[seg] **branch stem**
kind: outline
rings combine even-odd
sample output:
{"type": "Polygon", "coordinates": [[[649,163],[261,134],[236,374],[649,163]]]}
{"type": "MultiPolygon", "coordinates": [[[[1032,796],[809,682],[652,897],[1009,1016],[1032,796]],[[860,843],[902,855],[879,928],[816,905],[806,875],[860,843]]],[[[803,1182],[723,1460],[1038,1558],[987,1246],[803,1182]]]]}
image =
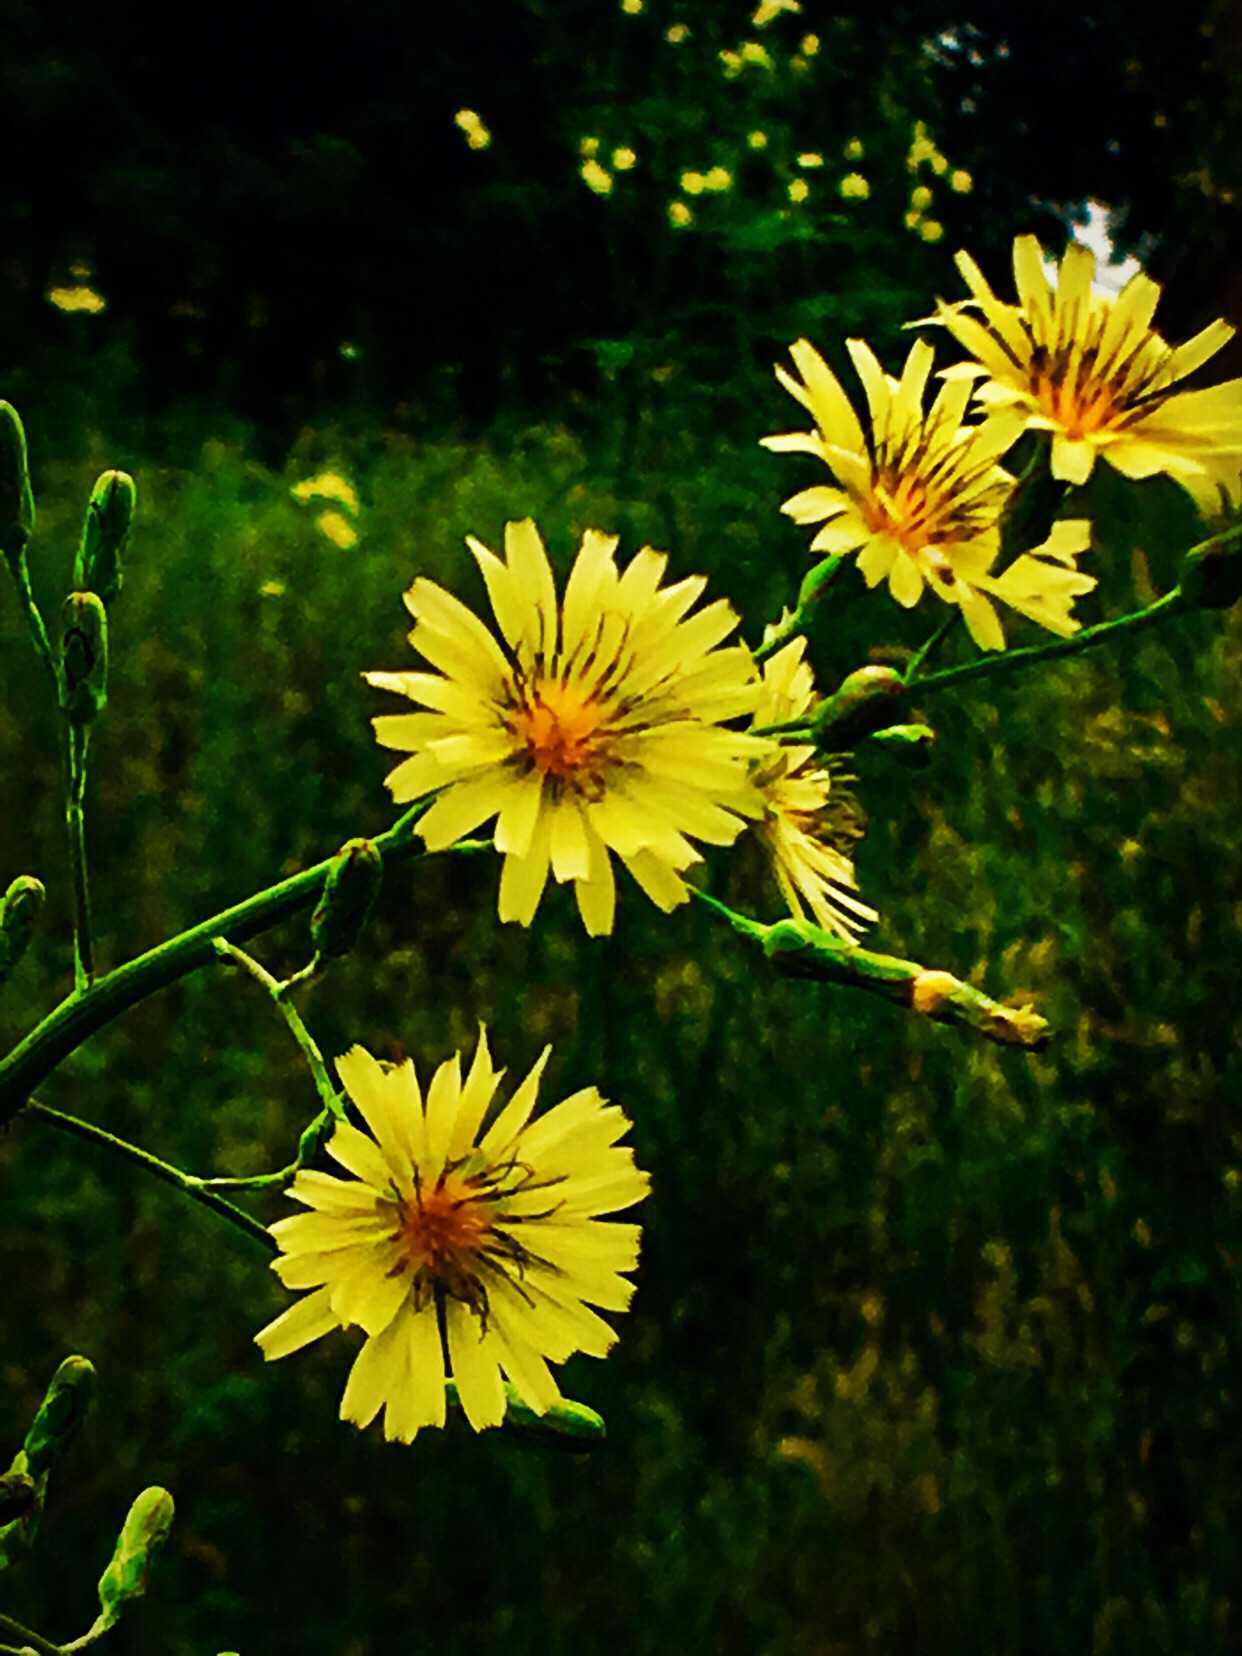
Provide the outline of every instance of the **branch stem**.
{"type": "Polygon", "coordinates": [[[89,742],[89,729],[65,720],[64,725],[66,820],[69,844],[74,908],[74,968],[75,994],[82,995],[94,981],[94,960],[88,872],[85,838],[85,791],[89,742]]]}
{"type": "Polygon", "coordinates": [[[78,1117],[57,1110],[30,1098],[19,1115],[21,1119],[29,1117],[43,1121],[60,1131],[76,1136],[110,1151],[174,1187],[191,1200],[196,1201],[270,1252],[277,1251],[275,1242],[257,1220],[196,1179],[140,1147],[78,1117]]]}
{"type": "Polygon", "coordinates": [[[55,699],[59,704],[60,676],[55,654],[30,582],[26,553],[24,548],[18,552],[6,554],[5,559],[11,573],[33,646],[44,662],[50,675],[55,699]]]}

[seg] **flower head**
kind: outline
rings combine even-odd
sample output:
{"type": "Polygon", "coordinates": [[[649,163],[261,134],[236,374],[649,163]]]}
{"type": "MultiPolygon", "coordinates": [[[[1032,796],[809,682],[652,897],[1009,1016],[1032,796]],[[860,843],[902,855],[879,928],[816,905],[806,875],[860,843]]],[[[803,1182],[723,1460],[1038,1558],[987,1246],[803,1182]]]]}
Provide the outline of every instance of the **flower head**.
{"type": "Polygon", "coordinates": [[[1178,391],[1173,387],[1218,352],[1235,332],[1225,321],[1214,321],[1188,342],[1174,349],[1149,325],[1162,289],[1144,273],[1138,271],[1116,297],[1093,287],[1095,256],[1087,247],[1074,243],[1064,253],[1054,285],[1049,282],[1037,238],[1028,235],[1015,238],[1013,260],[1018,305],[999,300],[968,253],[958,253],[956,262],[983,320],[965,314],[969,302],[939,306],[939,319],[977,361],[961,371],[982,380],[977,396],[985,408],[1018,414],[1025,428],[1052,433],[1052,476],[1074,485],[1086,482],[1099,456],[1126,476],[1137,479],[1167,472],[1197,497],[1215,490],[1206,480],[1222,457],[1235,457],[1242,466],[1242,378],[1202,390],[1178,391]]]}
{"type": "MultiPolygon", "coordinates": [[[[769,858],[780,889],[794,918],[806,919],[808,909],[815,923],[852,943],[877,913],[858,896],[853,863],[846,849],[863,834],[858,807],[843,785],[850,779],[842,771],[826,767],[813,746],[780,745],[772,756],[758,765],[754,777],[765,799],[765,816],[754,829],[769,858]]],[[[754,722],[756,726],[785,722],[805,713],[815,696],[811,668],[802,660],[807,640],[800,636],[775,653],[764,665],[762,691],[754,722]]]]}
{"type": "MultiPolygon", "coordinates": [[[[868,401],[869,422],[865,428],[832,371],[805,339],[790,347],[801,381],[777,367],[779,382],[813,415],[818,430],[761,439],[773,451],[812,453],[829,467],[840,486],[808,488],[785,501],[781,509],[799,523],[825,522],[811,542],[811,551],[829,555],[855,554],[868,587],[886,580],[892,596],[906,608],[916,604],[928,585],[945,601],[957,604],[974,639],[982,648],[1003,648],[1003,632],[986,590],[1012,602],[1009,587],[989,572],[1000,552],[1000,522],[1016,480],[997,463],[1021,431],[1021,419],[1006,412],[976,427],[962,424],[971,390],[968,381],[951,377],[940,388],[929,410],[922,405],[934,354],[923,341],[912,347],[899,381],[885,374],[871,349],[861,340],[846,341],[868,401]]],[[[1053,566],[1037,558],[1023,566],[1026,580],[1035,584],[1044,569],[1060,594],[1065,586],[1059,559],[1087,545],[1087,524],[1077,520],[1060,526],[1053,566]]],[[[1059,602],[1046,607],[1046,616],[1060,619],[1054,630],[1077,630],[1059,602]]],[[[1078,590],[1087,590],[1095,580],[1073,573],[1078,590]]],[[[1039,606],[1023,602],[1022,611],[1040,620],[1039,606]]],[[[1027,586],[1010,584],[1029,598],[1027,586]]]]}
{"type": "Polygon", "coordinates": [[[611,850],[658,906],[667,911],[688,899],[680,873],[700,857],[686,837],[729,845],[763,806],[747,777],[747,761],[764,745],[759,738],[721,728],[720,721],[751,713],[759,691],[754,665],[746,646],[717,649],[738,619],[723,599],[685,618],[707,583],[695,576],[660,590],[667,556],[644,547],[619,574],[614,559],[617,538],[588,530],[560,601],[543,545],[532,520],[506,525],[504,562],[472,537],[467,541],[483,573],[501,636],[499,640],[465,605],[429,579],[417,579],[404,598],[417,623],[410,642],[439,672],[369,672],[369,682],[407,696],[431,711],[381,717],[373,721],[380,744],[411,753],[386,779],[395,800],[403,803],[442,790],[417,827],[429,849],[440,851],[497,815],[494,844],[505,857],[499,892],[499,918],[530,925],[551,870],[556,881],[572,881],[587,932],[598,936],[612,929],[615,897],[611,850]]]}
{"type": "Polygon", "coordinates": [[[622,1275],[638,1261],[639,1226],[599,1220],[644,1199],[650,1181],[618,1141],[630,1123],[589,1086],[530,1122],[548,1048],[485,1131],[481,1130],[504,1071],[494,1071],[483,1030],[464,1080],[459,1055],[440,1065],[424,1098],[412,1062],[386,1066],[358,1045],[337,1061],[338,1074],[369,1132],[342,1120],[326,1147],[351,1178],[302,1169],[288,1192],[311,1211],[278,1221],[270,1228],[282,1251],[272,1266],[288,1289],[312,1289],[255,1337],[268,1360],[285,1356],[338,1327],[359,1325],[367,1338],[350,1371],[340,1415],[364,1428],[384,1408],[386,1437],[409,1442],[421,1427],[444,1425],[446,1375],[452,1372],[466,1417],[477,1431],[500,1423],[506,1410],[501,1371],[530,1409],[543,1414],[561,1396],[545,1361],[562,1362],[576,1350],[603,1357],[615,1342],[614,1332],[589,1306],[625,1311],[634,1289],[622,1275]]]}

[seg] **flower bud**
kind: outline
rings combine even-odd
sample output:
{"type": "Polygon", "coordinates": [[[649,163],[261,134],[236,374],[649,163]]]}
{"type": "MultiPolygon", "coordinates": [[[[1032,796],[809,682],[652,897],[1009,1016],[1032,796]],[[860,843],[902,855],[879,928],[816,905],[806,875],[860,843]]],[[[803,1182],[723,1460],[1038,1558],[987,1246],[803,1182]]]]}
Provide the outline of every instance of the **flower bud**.
{"type": "Polygon", "coordinates": [[[817,747],[827,751],[845,751],[852,747],[858,739],[895,723],[899,716],[898,710],[905,688],[901,675],[889,667],[873,665],[861,668],[848,675],[835,692],[820,703],[811,720],[812,739],[817,747]]]}
{"type": "Polygon", "coordinates": [[[0,552],[13,559],[19,559],[34,532],[36,515],[29,473],[26,441],[23,424],[15,409],[6,401],[0,401],[0,552]]]}
{"type": "Polygon", "coordinates": [[[74,592],[67,597],[62,612],[61,667],[62,671],[62,707],[71,724],[87,725],[107,706],[108,655],[106,610],[100,598],[93,592],[74,592]]]}
{"type": "Polygon", "coordinates": [[[381,885],[383,865],[382,856],[370,839],[357,838],[346,842],[330,865],[321,897],[311,917],[311,935],[316,954],[324,958],[334,958],[346,954],[358,938],[372,910],[381,885]]]}
{"type": "Polygon", "coordinates": [[[930,727],[922,724],[900,724],[872,732],[864,741],[859,752],[877,751],[911,769],[922,769],[930,765],[936,737],[930,727]]]}
{"type": "Polygon", "coordinates": [[[74,565],[73,582],[78,590],[96,593],[105,604],[111,603],[120,592],[123,582],[122,555],[126,547],[136,507],[136,486],[131,476],[123,471],[109,470],[100,475],[93,488],[86,511],[74,565]]]}
{"type": "Polygon", "coordinates": [[[1183,597],[1193,606],[1210,609],[1230,608],[1242,595],[1242,551],[1210,541],[1188,551],[1183,560],[1179,585],[1183,597]]]}
{"type": "Polygon", "coordinates": [[[129,1602],[145,1593],[154,1555],[167,1539],[174,1516],[174,1501],[168,1491],[157,1485],[144,1490],[134,1501],[124,1522],[112,1559],[99,1582],[98,1590],[101,1612],[91,1632],[102,1632],[114,1625],[129,1602]]]}
{"type": "Polygon", "coordinates": [[[33,1509],[37,1497],[37,1488],[34,1480],[24,1471],[11,1471],[0,1475],[0,1524],[5,1524],[23,1517],[33,1509]]]}
{"type": "Polygon", "coordinates": [[[40,881],[30,875],[21,875],[12,882],[0,903],[0,983],[3,983],[20,961],[28,945],[45,897],[45,889],[40,881]]]}
{"type": "Polygon", "coordinates": [[[93,1397],[96,1372],[89,1360],[73,1354],[59,1365],[26,1436],[23,1447],[27,1472],[37,1480],[73,1440],[80,1429],[93,1397]]]}

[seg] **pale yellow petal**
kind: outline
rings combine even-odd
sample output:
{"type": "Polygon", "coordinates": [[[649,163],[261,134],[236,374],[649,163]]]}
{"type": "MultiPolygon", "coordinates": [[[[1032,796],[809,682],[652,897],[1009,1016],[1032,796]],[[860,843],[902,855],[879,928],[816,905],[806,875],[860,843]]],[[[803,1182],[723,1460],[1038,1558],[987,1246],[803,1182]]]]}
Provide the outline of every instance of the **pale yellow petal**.
{"type": "Polygon", "coordinates": [[[498,812],[504,803],[506,790],[504,782],[493,774],[454,783],[417,822],[416,830],[431,852],[444,850],[498,812]]]}
{"type": "Polygon", "coordinates": [[[330,1308],[328,1289],[322,1288],[296,1302],[253,1337],[268,1361],[275,1360],[291,1354],[337,1327],[340,1323],[330,1308]]]}
{"type": "Polygon", "coordinates": [[[446,1319],[451,1373],[456,1380],[462,1409],[475,1432],[502,1424],[506,1412],[506,1400],[497,1359],[491,1341],[486,1338],[479,1318],[457,1300],[449,1299],[446,1305],[446,1319]]]}
{"type": "Polygon", "coordinates": [[[481,1142],[480,1147],[486,1157],[494,1161],[500,1159],[525,1126],[537,1100],[540,1081],[551,1051],[549,1044],[515,1091],[511,1099],[493,1123],[481,1142]]]}
{"type": "Polygon", "coordinates": [[[527,855],[520,858],[512,853],[505,855],[499,889],[498,914],[501,922],[514,922],[527,926],[531,924],[545,887],[549,869],[550,845],[550,815],[544,811],[538,818],[527,855]]]}

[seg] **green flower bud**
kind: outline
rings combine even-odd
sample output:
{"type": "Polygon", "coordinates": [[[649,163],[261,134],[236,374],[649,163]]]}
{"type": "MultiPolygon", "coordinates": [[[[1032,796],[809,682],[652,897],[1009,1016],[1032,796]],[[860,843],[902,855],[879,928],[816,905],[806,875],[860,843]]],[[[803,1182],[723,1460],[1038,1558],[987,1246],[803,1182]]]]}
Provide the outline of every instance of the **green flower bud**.
{"type": "Polygon", "coordinates": [[[67,597],[62,612],[61,666],[62,670],[62,705],[71,724],[86,725],[93,721],[106,706],[108,667],[107,616],[103,603],[94,592],[74,592],[67,597]]]}
{"type": "Polygon", "coordinates": [[[23,424],[15,409],[6,401],[0,401],[0,552],[13,559],[20,558],[34,532],[36,516],[28,466],[27,447],[23,424]]]}
{"type": "Polygon", "coordinates": [[[383,865],[382,855],[369,839],[357,838],[346,842],[332,862],[327,875],[322,895],[311,917],[311,935],[316,954],[324,959],[345,955],[356,941],[370,915],[381,885],[383,865]]]}
{"type": "MultiPolygon", "coordinates": [[[[540,1435],[549,1441],[564,1440],[557,1446],[588,1449],[606,1438],[606,1425],[603,1417],[585,1405],[564,1398],[541,1414],[530,1408],[509,1381],[503,1383],[506,1402],[505,1429],[516,1428],[523,1433],[540,1435]]],[[[447,1405],[455,1411],[461,1409],[457,1381],[447,1380],[445,1388],[447,1405]]]]}
{"type": "Polygon", "coordinates": [[[95,1369],[88,1359],[74,1355],[65,1359],[58,1367],[24,1441],[25,1470],[34,1478],[39,1478],[68,1447],[80,1429],[94,1395],[95,1369]]]}
{"type": "Polygon", "coordinates": [[[12,882],[0,903],[0,983],[4,982],[20,961],[27,948],[45,897],[45,889],[40,881],[28,874],[18,877],[12,882]]]}
{"type": "Polygon", "coordinates": [[[936,737],[931,728],[921,724],[900,724],[876,731],[864,739],[859,751],[878,751],[911,769],[922,769],[930,765],[936,737]]]}
{"type": "Polygon", "coordinates": [[[153,1556],[168,1538],[174,1515],[174,1500],[166,1489],[153,1486],[144,1490],[132,1504],[117,1542],[112,1559],[99,1582],[98,1591],[101,1613],[90,1632],[102,1632],[114,1625],[130,1601],[145,1594],[153,1556]]]}
{"type": "Polygon", "coordinates": [[[1229,609],[1242,595],[1242,553],[1232,547],[1210,541],[1190,550],[1183,559],[1179,586],[1183,597],[1193,606],[1211,609],[1229,609]]]}
{"type": "Polygon", "coordinates": [[[25,1516],[34,1506],[37,1497],[36,1482],[25,1471],[11,1471],[0,1475],[0,1523],[7,1523],[25,1516]]]}
{"type": "Polygon", "coordinates": [[[857,740],[897,721],[905,687],[901,675],[892,668],[878,665],[863,667],[848,675],[835,692],[820,703],[811,720],[812,739],[816,746],[826,751],[845,751],[853,747],[857,740]]]}
{"type": "Polygon", "coordinates": [[[123,471],[110,470],[102,473],[94,485],[86,511],[74,565],[73,582],[77,590],[97,593],[105,604],[111,603],[120,592],[123,582],[122,556],[127,544],[136,508],[136,486],[131,476],[123,471]]]}
{"type": "Polygon", "coordinates": [[[804,578],[798,593],[797,606],[798,611],[804,611],[813,605],[835,579],[845,562],[845,555],[837,555],[825,558],[816,564],[804,578]]]}

